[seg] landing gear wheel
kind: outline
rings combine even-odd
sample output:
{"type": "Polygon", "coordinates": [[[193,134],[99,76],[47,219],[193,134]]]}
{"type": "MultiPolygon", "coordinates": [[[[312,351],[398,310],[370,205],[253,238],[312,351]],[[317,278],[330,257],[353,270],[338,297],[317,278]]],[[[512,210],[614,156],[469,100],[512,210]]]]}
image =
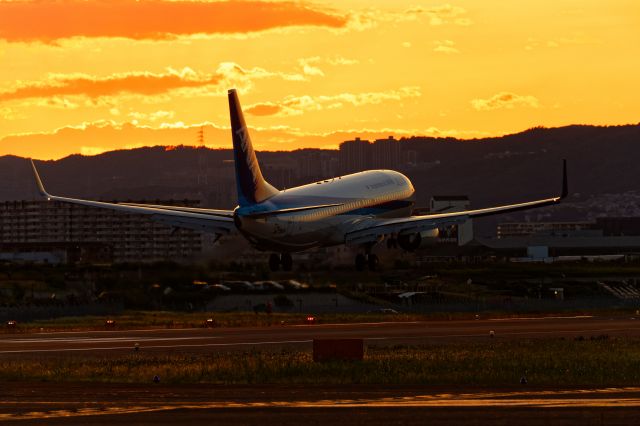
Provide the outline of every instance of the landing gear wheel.
{"type": "Polygon", "coordinates": [[[357,256],[356,254],[355,262],[356,270],[360,271],[364,271],[367,261],[367,260],[364,254],[358,254],[357,256]]]}
{"type": "Polygon", "coordinates": [[[285,271],[291,271],[293,263],[291,254],[287,253],[283,253],[281,256],[281,261],[282,269],[285,271]]]}
{"type": "Polygon", "coordinates": [[[379,262],[378,256],[374,254],[370,254],[367,259],[369,270],[374,271],[377,269],[379,262]]]}
{"type": "Polygon", "coordinates": [[[280,261],[280,256],[274,253],[270,255],[269,260],[269,267],[271,271],[278,271],[280,267],[281,259],[280,261]]]}

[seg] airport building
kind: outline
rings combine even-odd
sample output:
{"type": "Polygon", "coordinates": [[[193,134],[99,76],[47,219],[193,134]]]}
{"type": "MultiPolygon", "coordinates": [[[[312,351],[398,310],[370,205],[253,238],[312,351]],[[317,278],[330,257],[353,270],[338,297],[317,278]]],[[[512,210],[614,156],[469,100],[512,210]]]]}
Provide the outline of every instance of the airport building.
{"type": "MultiPolygon", "coordinates": [[[[430,198],[428,207],[415,207],[412,213],[414,215],[420,215],[459,212],[469,210],[471,204],[468,196],[460,195],[461,196],[451,195],[435,195],[430,198]]],[[[473,221],[470,218],[463,223],[456,225],[451,225],[439,229],[438,243],[454,243],[457,245],[464,245],[472,241],[474,237],[473,226],[473,221]]]]}
{"type": "Polygon", "coordinates": [[[640,236],[640,217],[601,217],[591,221],[561,222],[516,222],[502,223],[497,226],[496,234],[498,238],[537,236],[548,236],[569,237],[586,236],[595,237],[599,236],[608,237],[621,237],[640,236]]]}
{"type": "MultiPolygon", "coordinates": [[[[12,201],[0,203],[0,260],[25,261],[48,263],[92,263],[151,262],[165,260],[191,260],[201,254],[203,249],[203,234],[186,229],[174,229],[155,222],[145,215],[124,214],[116,211],[47,201],[12,201]]],[[[146,202],[152,204],[181,205],[193,207],[200,204],[194,200],[154,200],[146,202]]]]}
{"type": "Polygon", "coordinates": [[[538,222],[504,223],[497,226],[497,238],[477,240],[487,250],[513,257],[518,257],[534,259],[542,259],[578,257],[609,256],[616,255],[635,259],[640,251],[640,217],[603,217],[592,221],[570,222],[538,222]]]}
{"type": "Polygon", "coordinates": [[[596,222],[588,221],[578,221],[576,222],[515,222],[501,223],[497,226],[496,233],[497,238],[521,237],[535,235],[560,235],[574,234],[579,231],[593,230],[596,222]]]}

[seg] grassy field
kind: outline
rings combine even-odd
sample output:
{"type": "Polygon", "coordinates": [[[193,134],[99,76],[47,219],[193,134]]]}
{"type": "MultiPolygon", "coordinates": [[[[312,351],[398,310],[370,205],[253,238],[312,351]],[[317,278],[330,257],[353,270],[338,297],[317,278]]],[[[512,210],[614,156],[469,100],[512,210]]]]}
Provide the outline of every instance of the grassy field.
{"type": "Polygon", "coordinates": [[[525,374],[530,385],[594,386],[623,385],[637,385],[640,380],[640,340],[602,337],[594,339],[557,339],[453,344],[442,346],[426,346],[368,347],[364,361],[341,361],[314,363],[310,353],[305,351],[261,352],[220,352],[198,355],[157,355],[141,352],[115,357],[83,357],[79,356],[26,359],[10,358],[2,360],[0,371],[0,381],[72,381],[138,383],[151,383],[153,376],[158,375],[163,383],[175,384],[196,383],[239,384],[428,384],[505,386],[518,385],[521,377],[525,374]]]}

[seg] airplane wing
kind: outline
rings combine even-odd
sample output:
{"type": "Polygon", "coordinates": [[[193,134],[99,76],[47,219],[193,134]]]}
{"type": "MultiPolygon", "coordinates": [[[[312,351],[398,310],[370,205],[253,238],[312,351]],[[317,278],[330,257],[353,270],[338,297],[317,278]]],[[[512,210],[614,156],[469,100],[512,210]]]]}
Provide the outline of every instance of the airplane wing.
{"type": "Polygon", "coordinates": [[[49,201],[55,201],[92,207],[109,209],[131,214],[142,214],[147,215],[153,220],[166,225],[219,234],[228,234],[235,230],[233,218],[233,211],[182,207],[128,203],[111,203],[78,199],[57,196],[49,194],[45,189],[33,160],[30,160],[40,194],[49,201]]]}
{"type": "Polygon", "coordinates": [[[492,207],[480,209],[448,213],[443,213],[412,216],[404,218],[384,219],[373,219],[365,220],[358,224],[354,230],[345,235],[345,244],[363,244],[376,242],[385,235],[415,233],[450,225],[464,223],[468,219],[542,207],[557,204],[568,195],[568,189],[566,165],[566,160],[563,160],[563,178],[561,195],[556,197],[520,203],[492,207]]]}

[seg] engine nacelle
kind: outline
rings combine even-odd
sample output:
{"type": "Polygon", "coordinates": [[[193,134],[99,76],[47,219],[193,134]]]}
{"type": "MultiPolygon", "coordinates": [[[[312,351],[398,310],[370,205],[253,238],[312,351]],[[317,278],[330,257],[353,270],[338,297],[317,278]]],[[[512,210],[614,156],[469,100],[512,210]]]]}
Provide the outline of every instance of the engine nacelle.
{"type": "Polygon", "coordinates": [[[403,234],[398,235],[397,241],[399,246],[403,249],[407,251],[413,251],[419,248],[421,248],[436,244],[439,233],[439,229],[435,228],[437,229],[433,229],[420,232],[403,234]]]}

